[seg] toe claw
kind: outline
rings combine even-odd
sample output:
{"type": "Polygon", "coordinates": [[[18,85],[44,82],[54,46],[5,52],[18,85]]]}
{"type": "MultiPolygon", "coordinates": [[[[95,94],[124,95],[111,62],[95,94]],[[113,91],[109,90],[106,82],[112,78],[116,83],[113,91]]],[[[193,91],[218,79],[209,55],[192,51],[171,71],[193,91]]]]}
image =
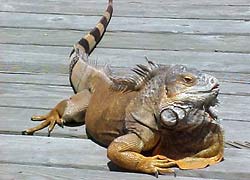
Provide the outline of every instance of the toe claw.
{"type": "Polygon", "coordinates": [[[174,177],[177,177],[177,175],[175,171],[173,171],[174,177]]]}
{"type": "Polygon", "coordinates": [[[22,131],[22,135],[33,135],[34,133],[33,132],[29,132],[26,130],[24,131],[22,131]]]}
{"type": "Polygon", "coordinates": [[[50,137],[51,133],[48,129],[48,132],[47,137],[50,137]]]}
{"type": "Polygon", "coordinates": [[[64,125],[63,124],[59,124],[58,122],[58,126],[61,126],[59,127],[64,128],[64,125]]]}
{"type": "Polygon", "coordinates": [[[155,172],[155,176],[157,179],[159,175],[159,171],[157,169],[155,172]]]}

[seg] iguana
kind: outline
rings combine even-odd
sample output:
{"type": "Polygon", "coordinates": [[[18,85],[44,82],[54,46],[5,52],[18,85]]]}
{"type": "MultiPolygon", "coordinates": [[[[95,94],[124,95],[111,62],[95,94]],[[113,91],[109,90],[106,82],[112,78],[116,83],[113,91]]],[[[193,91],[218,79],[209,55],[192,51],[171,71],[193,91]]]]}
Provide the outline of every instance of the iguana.
{"type": "Polygon", "coordinates": [[[202,168],[219,162],[223,159],[224,149],[224,141],[222,128],[216,115],[212,109],[217,103],[217,96],[219,92],[219,85],[218,80],[214,77],[197,70],[181,65],[159,65],[147,59],[147,65],[139,65],[131,71],[135,73],[129,76],[119,77],[111,74],[109,68],[98,69],[94,64],[89,61],[88,57],[94,49],[103,36],[105,32],[112,15],[113,9],[112,0],[109,0],[108,6],[104,14],[99,22],[91,32],[82,38],[74,47],[70,55],[70,82],[75,94],[71,97],[58,103],[47,115],[37,116],[33,116],[32,120],[43,121],[40,125],[23,131],[23,134],[32,134],[37,131],[48,126],[48,133],[50,134],[56,124],[60,126],[77,126],[85,124],[87,133],[89,137],[99,144],[107,147],[107,156],[112,162],[121,167],[131,171],[153,174],[161,174],[172,172],[171,167],[178,167],[181,169],[189,169],[202,168]]]}

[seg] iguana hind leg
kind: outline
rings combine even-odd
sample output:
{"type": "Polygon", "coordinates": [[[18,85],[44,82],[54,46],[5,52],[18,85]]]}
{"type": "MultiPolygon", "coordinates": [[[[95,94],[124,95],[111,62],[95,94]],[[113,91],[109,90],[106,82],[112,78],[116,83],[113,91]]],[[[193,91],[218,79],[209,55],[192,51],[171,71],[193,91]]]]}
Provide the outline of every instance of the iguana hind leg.
{"type": "Polygon", "coordinates": [[[62,127],[65,125],[68,126],[79,126],[84,124],[85,122],[85,115],[91,96],[90,92],[88,90],[84,90],[73,96],[68,99],[63,100],[56,105],[47,115],[43,115],[33,116],[31,118],[32,121],[43,121],[42,123],[32,128],[30,128],[22,132],[23,135],[31,135],[35,132],[42,129],[46,127],[48,127],[48,136],[50,136],[50,134],[54,128],[56,124],[62,127]]]}

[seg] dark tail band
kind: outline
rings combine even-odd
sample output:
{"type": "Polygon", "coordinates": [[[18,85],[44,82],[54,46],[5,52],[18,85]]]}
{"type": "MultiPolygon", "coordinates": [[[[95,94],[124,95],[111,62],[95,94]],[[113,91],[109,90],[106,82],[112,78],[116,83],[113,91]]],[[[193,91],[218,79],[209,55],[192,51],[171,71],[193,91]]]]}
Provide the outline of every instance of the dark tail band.
{"type": "Polygon", "coordinates": [[[89,56],[95,48],[102,38],[104,34],[111,19],[113,11],[113,0],[109,0],[108,6],[104,14],[100,20],[95,27],[95,28],[92,29],[90,33],[89,33],[79,40],[79,41],[76,45],[76,47],[80,49],[84,52],[89,56]]]}

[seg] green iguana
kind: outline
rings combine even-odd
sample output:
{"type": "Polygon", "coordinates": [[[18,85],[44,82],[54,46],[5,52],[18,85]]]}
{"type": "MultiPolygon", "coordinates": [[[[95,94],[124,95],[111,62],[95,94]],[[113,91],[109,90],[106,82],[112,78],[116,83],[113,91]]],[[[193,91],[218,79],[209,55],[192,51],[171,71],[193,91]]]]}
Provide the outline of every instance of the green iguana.
{"type": "Polygon", "coordinates": [[[223,159],[224,149],[224,143],[223,132],[216,115],[212,109],[217,103],[217,97],[219,90],[219,85],[216,78],[195,69],[191,69],[181,65],[160,65],[148,60],[146,65],[138,65],[133,70],[134,74],[130,76],[120,77],[113,76],[108,68],[99,69],[90,62],[88,57],[101,39],[105,32],[108,24],[111,18],[113,9],[112,0],[110,0],[104,15],[94,29],[77,43],[70,55],[70,81],[75,94],[71,97],[60,102],[46,115],[38,116],[33,116],[32,120],[44,121],[39,125],[23,131],[23,134],[32,134],[37,131],[48,126],[49,135],[56,124],[60,126],[76,126],[85,124],[88,136],[96,142],[106,147],[109,159],[117,165],[131,171],[155,174],[161,174],[172,172],[171,167],[178,167],[181,169],[189,169],[202,168],[219,162],[223,159]]]}

